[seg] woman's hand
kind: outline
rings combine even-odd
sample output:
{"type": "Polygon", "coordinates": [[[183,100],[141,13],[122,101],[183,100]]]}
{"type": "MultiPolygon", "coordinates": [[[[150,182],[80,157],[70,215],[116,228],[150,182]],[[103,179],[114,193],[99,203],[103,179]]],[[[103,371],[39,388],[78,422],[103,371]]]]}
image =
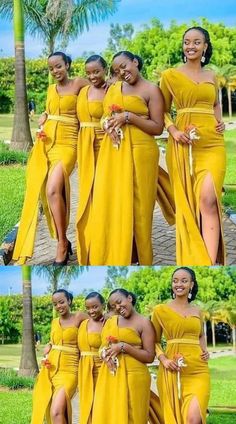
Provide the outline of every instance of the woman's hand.
{"type": "Polygon", "coordinates": [[[187,133],[184,132],[176,129],[174,129],[170,131],[170,132],[172,136],[177,143],[188,144],[192,144],[192,142],[190,138],[187,133]]]}
{"type": "Polygon", "coordinates": [[[201,359],[205,361],[208,361],[210,357],[210,355],[208,351],[207,350],[203,350],[201,354],[201,359]]]}
{"type": "Polygon", "coordinates": [[[125,112],[120,112],[122,113],[117,113],[110,118],[109,119],[109,128],[113,129],[112,130],[121,128],[126,122],[126,116],[125,112]]]}
{"type": "Polygon", "coordinates": [[[121,351],[122,347],[122,343],[113,343],[107,350],[108,359],[109,358],[116,357],[121,351]]]}
{"type": "Polygon", "coordinates": [[[168,371],[173,371],[175,372],[180,371],[180,366],[179,368],[175,360],[171,360],[166,358],[162,358],[161,361],[165,369],[170,370],[168,371]]]}
{"type": "Polygon", "coordinates": [[[219,133],[223,133],[225,130],[225,125],[223,121],[218,121],[218,123],[216,125],[216,131],[219,133]]]}
{"type": "Polygon", "coordinates": [[[47,118],[47,113],[43,113],[39,118],[38,123],[39,127],[41,127],[46,122],[47,118]]]}
{"type": "Polygon", "coordinates": [[[50,351],[52,347],[51,344],[47,344],[49,345],[46,345],[43,351],[44,356],[46,356],[50,351]]]}

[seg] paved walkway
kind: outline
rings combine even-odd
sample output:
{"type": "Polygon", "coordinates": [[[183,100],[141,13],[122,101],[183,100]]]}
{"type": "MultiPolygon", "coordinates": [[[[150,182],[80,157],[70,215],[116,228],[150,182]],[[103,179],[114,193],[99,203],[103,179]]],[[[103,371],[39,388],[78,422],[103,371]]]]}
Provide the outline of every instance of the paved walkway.
{"type": "MultiPolygon", "coordinates": [[[[153,230],[152,234],[153,244],[154,258],[153,265],[175,265],[175,228],[168,225],[164,219],[160,209],[157,205],[154,211],[153,230]]],[[[32,265],[43,264],[49,265],[53,262],[56,250],[56,241],[50,238],[46,222],[45,217],[41,216],[38,227],[34,252],[34,256],[27,263],[32,265]]],[[[223,222],[227,256],[227,265],[236,264],[236,225],[228,218],[225,215],[223,222]]],[[[77,171],[76,169],[71,178],[71,221],[68,230],[68,238],[70,239],[75,251],[75,222],[77,202],[77,171]]],[[[68,264],[77,264],[77,259],[75,253],[68,264]]]]}

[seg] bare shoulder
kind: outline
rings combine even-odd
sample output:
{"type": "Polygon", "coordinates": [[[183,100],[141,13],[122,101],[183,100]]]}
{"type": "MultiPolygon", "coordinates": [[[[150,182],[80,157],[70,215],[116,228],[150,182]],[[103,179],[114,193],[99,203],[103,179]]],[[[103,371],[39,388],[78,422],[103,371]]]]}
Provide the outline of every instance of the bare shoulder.
{"type": "Polygon", "coordinates": [[[199,316],[200,318],[201,314],[201,310],[199,306],[195,305],[191,305],[191,309],[192,313],[193,313],[199,316]]]}
{"type": "Polygon", "coordinates": [[[89,85],[89,81],[85,78],[79,77],[77,77],[72,80],[73,81],[73,85],[77,88],[78,92],[79,92],[82,87],[89,85]]]}
{"type": "Polygon", "coordinates": [[[74,318],[77,325],[81,325],[79,324],[86,319],[88,319],[89,318],[87,314],[81,311],[77,311],[74,315],[74,318]]]}

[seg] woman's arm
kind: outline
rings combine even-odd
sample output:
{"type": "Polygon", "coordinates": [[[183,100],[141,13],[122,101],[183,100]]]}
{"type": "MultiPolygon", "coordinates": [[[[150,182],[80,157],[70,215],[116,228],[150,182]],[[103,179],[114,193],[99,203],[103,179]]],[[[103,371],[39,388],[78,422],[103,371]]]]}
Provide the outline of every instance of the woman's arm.
{"type": "Polygon", "coordinates": [[[79,327],[80,325],[84,320],[89,318],[88,314],[87,314],[83,312],[79,311],[75,313],[75,323],[76,327],[80,328],[79,327]]]}
{"type": "Polygon", "coordinates": [[[74,80],[74,84],[76,89],[76,94],[79,94],[80,90],[84,87],[88,85],[90,85],[90,81],[85,78],[76,77],[74,80]]]}
{"type": "Polygon", "coordinates": [[[225,128],[225,125],[223,121],[222,120],[222,114],[221,107],[219,102],[218,89],[218,85],[217,80],[215,74],[213,74],[213,78],[215,82],[216,92],[216,100],[214,106],[214,114],[217,121],[216,127],[216,131],[220,133],[224,132],[225,128]]]}
{"type": "Polygon", "coordinates": [[[200,316],[202,325],[201,329],[202,327],[201,333],[199,337],[199,341],[200,345],[202,351],[201,356],[202,359],[207,361],[208,360],[210,356],[208,351],[207,348],[206,339],[204,334],[203,323],[202,314],[200,310],[200,316]]]}

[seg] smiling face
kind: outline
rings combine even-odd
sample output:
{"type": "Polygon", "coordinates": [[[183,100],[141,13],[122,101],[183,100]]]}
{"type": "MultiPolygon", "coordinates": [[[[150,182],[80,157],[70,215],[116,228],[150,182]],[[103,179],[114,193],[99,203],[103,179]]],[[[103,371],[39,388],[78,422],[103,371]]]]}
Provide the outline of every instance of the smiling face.
{"type": "Polygon", "coordinates": [[[64,62],[63,57],[59,55],[54,55],[56,56],[51,56],[48,60],[48,64],[49,70],[52,76],[59,82],[63,81],[67,76],[68,74],[69,64],[64,62]]]}
{"type": "Polygon", "coordinates": [[[70,310],[70,306],[71,302],[69,301],[68,300],[63,292],[62,293],[58,292],[60,293],[55,293],[52,297],[52,302],[55,309],[62,317],[66,315],[67,315],[70,310]]]}
{"type": "Polygon", "coordinates": [[[200,62],[203,52],[207,51],[207,43],[205,42],[205,38],[203,34],[200,31],[193,29],[187,32],[184,36],[183,43],[183,52],[187,60],[199,60],[200,62]]]}
{"type": "Polygon", "coordinates": [[[132,59],[123,54],[122,54],[118,56],[113,60],[112,66],[114,73],[114,75],[118,77],[117,78],[127,82],[128,83],[132,85],[133,83],[134,85],[137,80],[138,76],[139,76],[138,63],[137,59],[132,60],[132,59]]]}
{"type": "Polygon", "coordinates": [[[100,320],[103,316],[103,305],[97,297],[93,297],[86,300],[85,303],[86,310],[89,316],[95,321],[96,321],[100,320]]]}
{"type": "Polygon", "coordinates": [[[95,61],[92,61],[88,63],[85,65],[85,69],[87,77],[91,83],[94,87],[99,87],[103,85],[105,81],[106,74],[106,70],[102,65],[99,60],[95,61]]]}
{"type": "Polygon", "coordinates": [[[191,289],[193,288],[194,284],[192,280],[192,278],[188,271],[182,269],[178,269],[173,275],[172,280],[172,290],[176,297],[183,297],[183,296],[187,297],[191,289]]]}
{"type": "Polygon", "coordinates": [[[125,318],[129,318],[133,311],[132,298],[130,295],[127,297],[121,293],[120,292],[116,292],[111,295],[109,299],[109,303],[111,310],[125,318]]]}

